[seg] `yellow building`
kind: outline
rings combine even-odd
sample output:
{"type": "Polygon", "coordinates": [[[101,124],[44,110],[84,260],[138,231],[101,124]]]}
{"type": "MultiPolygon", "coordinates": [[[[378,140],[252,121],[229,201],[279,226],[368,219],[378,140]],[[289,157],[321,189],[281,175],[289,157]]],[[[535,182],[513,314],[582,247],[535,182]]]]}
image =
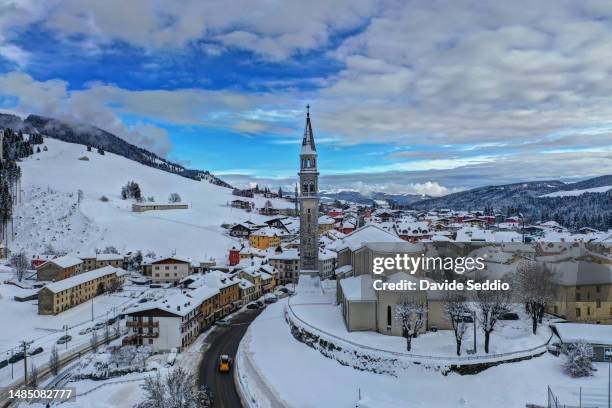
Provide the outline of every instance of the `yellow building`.
{"type": "Polygon", "coordinates": [[[249,239],[251,246],[255,248],[264,250],[272,247],[276,247],[280,245],[281,240],[274,228],[269,227],[265,227],[258,230],[254,232],[250,235],[249,239]]]}
{"type": "Polygon", "coordinates": [[[121,269],[108,266],[106,267],[83,273],[49,284],[42,288],[38,294],[38,313],[42,315],[57,314],[62,312],[86,301],[102,293],[112,289],[120,284],[125,271],[121,269]]]}
{"type": "Polygon", "coordinates": [[[561,316],[570,321],[585,323],[612,324],[612,284],[599,284],[572,286],[559,286],[555,299],[548,308],[548,311],[554,315],[561,316]]]}

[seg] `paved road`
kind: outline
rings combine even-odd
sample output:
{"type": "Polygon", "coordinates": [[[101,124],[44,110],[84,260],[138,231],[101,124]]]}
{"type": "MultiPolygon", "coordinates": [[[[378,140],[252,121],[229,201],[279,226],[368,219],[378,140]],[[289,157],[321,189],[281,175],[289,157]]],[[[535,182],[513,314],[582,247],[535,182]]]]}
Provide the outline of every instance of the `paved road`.
{"type": "Polygon", "coordinates": [[[199,380],[200,384],[208,384],[214,395],[214,408],[243,408],[236,390],[233,375],[233,365],[231,373],[222,374],[218,372],[218,362],[221,354],[228,354],[230,357],[235,358],[238,346],[247,329],[249,324],[257,317],[262,310],[246,310],[232,318],[231,326],[225,327],[219,327],[212,332],[207,339],[208,348],[206,350],[199,369],[199,380]]]}

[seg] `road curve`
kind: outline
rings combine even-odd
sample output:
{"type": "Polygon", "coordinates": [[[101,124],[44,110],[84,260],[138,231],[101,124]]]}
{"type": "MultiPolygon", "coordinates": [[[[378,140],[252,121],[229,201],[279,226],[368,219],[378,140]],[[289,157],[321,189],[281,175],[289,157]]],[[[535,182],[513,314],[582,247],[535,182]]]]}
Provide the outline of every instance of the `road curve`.
{"type": "Polygon", "coordinates": [[[209,386],[214,395],[214,408],[243,408],[235,386],[233,375],[234,366],[232,364],[232,372],[224,374],[218,373],[218,363],[219,359],[222,354],[228,354],[230,357],[235,358],[239,344],[249,325],[259,314],[263,310],[249,310],[247,309],[232,318],[230,327],[218,327],[210,334],[206,340],[205,351],[199,369],[199,384],[205,384],[209,386]]]}

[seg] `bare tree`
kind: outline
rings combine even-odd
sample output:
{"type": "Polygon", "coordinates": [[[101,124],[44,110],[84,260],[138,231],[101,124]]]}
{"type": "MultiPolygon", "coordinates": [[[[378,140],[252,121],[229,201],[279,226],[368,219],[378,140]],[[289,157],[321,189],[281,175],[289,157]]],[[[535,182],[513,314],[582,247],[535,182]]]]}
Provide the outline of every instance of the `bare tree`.
{"type": "Polygon", "coordinates": [[[480,290],[478,291],[474,291],[474,300],[477,310],[477,318],[484,333],[485,341],[484,347],[485,353],[489,353],[490,336],[494,329],[496,324],[502,315],[510,311],[511,307],[511,295],[510,291],[496,290],[480,290]]]}
{"type": "Polygon", "coordinates": [[[145,400],[136,406],[139,408],[162,408],[169,407],[192,408],[207,408],[212,407],[212,395],[207,386],[198,389],[194,376],[181,367],[177,367],[162,378],[159,372],[154,376],[147,377],[142,387],[145,394],[145,400]]]}
{"type": "Polygon", "coordinates": [[[514,276],[514,290],[517,300],[525,304],[526,310],[532,320],[532,328],[533,334],[536,334],[538,324],[543,322],[542,321],[547,303],[551,301],[554,293],[554,275],[550,269],[545,265],[531,261],[527,261],[520,264],[514,276]]]}
{"type": "Polygon", "coordinates": [[[19,251],[21,252],[15,254],[11,257],[10,264],[14,267],[15,271],[15,276],[18,281],[22,281],[28,268],[28,261],[27,257],[23,251],[19,251]]]}
{"type": "Polygon", "coordinates": [[[104,342],[107,346],[110,342],[110,336],[111,338],[110,331],[110,326],[107,324],[106,323],[104,330],[104,342]]]}
{"type": "Polygon", "coordinates": [[[95,329],[92,331],[92,335],[90,341],[91,346],[94,352],[97,351],[98,347],[98,337],[97,332],[95,329]]]}
{"type": "Polygon", "coordinates": [[[49,367],[53,375],[57,375],[59,370],[59,358],[58,351],[56,346],[53,346],[49,358],[49,367]]]}
{"type": "Polygon", "coordinates": [[[82,201],[84,197],[84,194],[82,190],[80,189],[78,189],[77,194],[77,206],[80,206],[80,204],[82,201]]]}
{"type": "Polygon", "coordinates": [[[461,356],[461,345],[468,326],[464,318],[467,313],[469,313],[469,309],[465,301],[465,297],[461,294],[449,293],[446,297],[444,308],[445,314],[451,325],[454,333],[456,344],[456,352],[457,356],[461,356]]]}
{"type": "Polygon", "coordinates": [[[411,351],[411,342],[412,338],[417,336],[419,331],[423,328],[427,314],[427,305],[409,301],[403,301],[395,305],[395,319],[401,322],[402,328],[402,335],[406,338],[407,344],[407,351],[411,351]]]}
{"type": "Polygon", "coordinates": [[[177,193],[171,193],[168,200],[171,203],[179,203],[181,202],[181,198],[179,194],[177,193]]]}
{"type": "Polygon", "coordinates": [[[36,388],[38,385],[38,370],[35,364],[31,362],[31,368],[29,378],[28,377],[29,382],[28,386],[36,388]]]}

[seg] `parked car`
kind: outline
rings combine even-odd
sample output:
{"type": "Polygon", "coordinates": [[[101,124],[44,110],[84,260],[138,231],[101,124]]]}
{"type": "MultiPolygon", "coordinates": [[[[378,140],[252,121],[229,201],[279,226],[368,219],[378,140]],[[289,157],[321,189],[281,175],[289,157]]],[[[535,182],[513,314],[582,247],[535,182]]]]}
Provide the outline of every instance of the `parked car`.
{"type": "Polygon", "coordinates": [[[7,360],[4,360],[0,361],[0,369],[5,367],[9,364],[7,360]]]}
{"type": "Polygon", "coordinates": [[[468,323],[472,323],[474,322],[472,314],[464,314],[462,317],[463,322],[468,323]]]}
{"type": "Polygon", "coordinates": [[[500,316],[500,320],[519,320],[519,317],[517,313],[512,312],[508,312],[500,316]]]}
{"type": "Polygon", "coordinates": [[[217,320],[215,323],[215,325],[219,326],[224,327],[230,326],[231,323],[230,320],[226,318],[224,318],[217,320]]]}
{"type": "Polygon", "coordinates": [[[264,302],[269,304],[277,302],[278,298],[276,295],[270,293],[266,293],[268,294],[264,295],[264,302]]]}
{"type": "Polygon", "coordinates": [[[260,307],[256,302],[252,302],[246,305],[247,310],[248,309],[255,310],[260,308],[260,307]]]}
{"type": "Polygon", "coordinates": [[[88,327],[79,331],[79,335],[85,335],[90,333],[94,330],[90,327],[88,327]]]}
{"type": "Polygon", "coordinates": [[[138,303],[144,303],[148,302],[148,299],[147,298],[143,298],[139,300],[138,303]]]}
{"type": "Polygon", "coordinates": [[[94,330],[98,330],[103,328],[107,325],[103,322],[98,322],[100,323],[96,323],[93,328],[94,330]]]}
{"type": "Polygon", "coordinates": [[[220,356],[219,364],[218,368],[220,373],[226,373],[230,371],[231,369],[232,360],[228,355],[224,354],[220,356]]]}
{"type": "Polygon", "coordinates": [[[280,287],[276,289],[278,290],[277,291],[283,292],[283,293],[287,294],[289,293],[289,289],[285,287],[280,287]]]}
{"type": "Polygon", "coordinates": [[[14,354],[8,359],[8,362],[12,364],[17,362],[23,359],[24,358],[24,354],[23,352],[19,352],[14,354]]]}
{"type": "Polygon", "coordinates": [[[43,352],[43,348],[42,347],[38,347],[29,352],[29,355],[35,355],[39,354],[43,352]]]}
{"type": "Polygon", "coordinates": [[[57,340],[57,344],[64,344],[72,340],[72,336],[70,335],[64,335],[57,340]]]}
{"type": "Polygon", "coordinates": [[[110,326],[110,325],[114,324],[117,320],[117,319],[118,318],[114,317],[109,319],[106,321],[106,324],[110,326]]]}
{"type": "Polygon", "coordinates": [[[258,300],[254,302],[259,305],[260,308],[265,306],[264,302],[260,300],[258,300]]]}

